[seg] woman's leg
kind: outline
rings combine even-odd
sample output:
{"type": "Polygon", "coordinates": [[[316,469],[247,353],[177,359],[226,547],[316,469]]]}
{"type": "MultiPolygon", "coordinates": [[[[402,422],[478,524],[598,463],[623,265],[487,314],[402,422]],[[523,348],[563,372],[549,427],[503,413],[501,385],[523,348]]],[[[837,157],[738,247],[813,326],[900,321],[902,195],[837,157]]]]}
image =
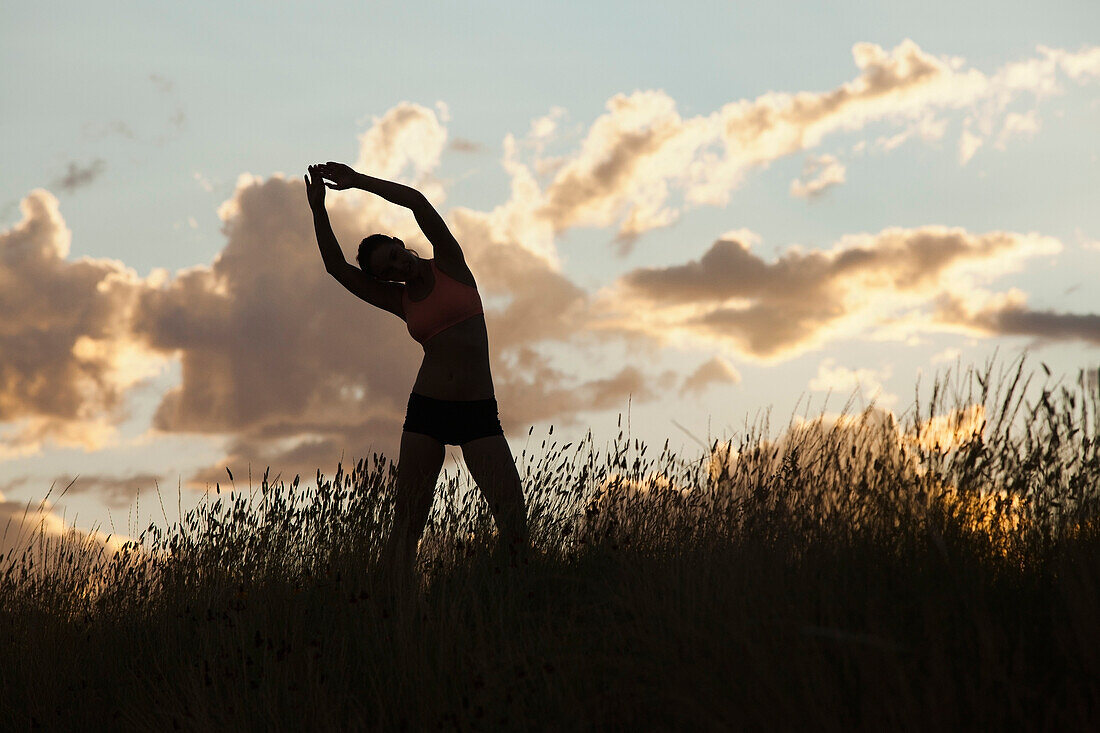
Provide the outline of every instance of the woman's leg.
{"type": "Polygon", "coordinates": [[[418,543],[430,512],[435,487],[445,456],[444,445],[438,440],[422,433],[403,431],[401,441],[397,480],[398,486],[394,510],[394,524],[382,558],[383,569],[403,579],[410,577],[414,568],[418,543]]]}
{"type": "Polygon", "coordinates": [[[486,498],[498,527],[501,544],[512,552],[525,553],[528,548],[528,536],[527,519],[521,480],[508,444],[504,436],[498,434],[467,441],[461,445],[464,460],[473,479],[486,498]]]}

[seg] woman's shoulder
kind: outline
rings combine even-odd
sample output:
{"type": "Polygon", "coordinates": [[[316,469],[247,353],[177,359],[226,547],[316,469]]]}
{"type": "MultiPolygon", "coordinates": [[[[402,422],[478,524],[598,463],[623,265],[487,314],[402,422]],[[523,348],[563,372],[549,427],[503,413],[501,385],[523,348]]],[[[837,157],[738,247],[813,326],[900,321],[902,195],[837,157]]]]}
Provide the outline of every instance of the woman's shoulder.
{"type": "Polygon", "coordinates": [[[442,272],[449,277],[463,284],[473,287],[477,287],[474,277],[463,257],[457,260],[442,258],[437,256],[431,260],[437,270],[442,272]]]}

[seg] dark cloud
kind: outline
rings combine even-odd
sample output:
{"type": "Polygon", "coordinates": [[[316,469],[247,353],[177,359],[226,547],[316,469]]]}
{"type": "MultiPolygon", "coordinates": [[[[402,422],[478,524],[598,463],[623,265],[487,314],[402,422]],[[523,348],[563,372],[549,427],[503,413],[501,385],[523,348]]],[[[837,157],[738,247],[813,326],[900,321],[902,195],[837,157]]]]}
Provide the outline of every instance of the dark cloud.
{"type": "Polygon", "coordinates": [[[102,474],[81,474],[75,475],[63,474],[56,477],[52,482],[56,485],[67,487],[65,495],[92,494],[112,507],[129,507],[141,492],[154,492],[159,488],[163,491],[168,488],[162,484],[163,479],[162,475],[145,472],[122,477],[102,474]]]}
{"type": "Polygon", "coordinates": [[[699,260],[682,265],[634,270],[620,279],[622,293],[636,308],[672,311],[681,306],[694,306],[687,315],[671,315],[659,325],[639,327],[657,337],[663,328],[680,327],[722,340],[730,340],[748,356],[771,359],[803,351],[822,341],[828,329],[844,319],[859,317],[869,321],[881,316],[885,298],[934,298],[949,282],[944,278],[960,267],[973,267],[983,262],[1000,264],[1059,249],[1057,240],[1002,231],[977,236],[958,228],[932,226],[913,229],[890,228],[872,236],[852,237],[828,251],[793,251],[767,263],[740,240],[719,239],[699,260]]]}
{"type": "Polygon", "coordinates": [[[449,149],[458,152],[476,153],[481,152],[486,148],[481,143],[463,138],[454,138],[448,145],[449,149]]]}
{"type": "Polygon", "coordinates": [[[126,390],[152,373],[155,359],[130,337],[130,319],[141,283],[134,273],[114,261],[85,258],[75,262],[67,261],[72,236],[60,215],[57,198],[43,189],[33,190],[21,203],[23,219],[12,228],[0,233],[0,354],[0,422],[25,421],[24,427],[13,436],[3,436],[9,449],[32,450],[47,438],[91,448],[100,445],[110,432],[110,423],[123,418],[122,401],[126,390]]]}
{"type": "MultiPolygon", "coordinates": [[[[395,415],[405,404],[408,377],[416,372],[419,348],[410,340],[401,319],[369,306],[348,293],[324,270],[302,182],[277,178],[240,187],[235,195],[234,211],[223,226],[229,241],[212,265],[185,270],[163,287],[143,292],[135,329],[152,348],[178,353],[182,361],[183,382],[165,396],[155,414],[154,425],[158,430],[244,434],[305,417],[337,426],[357,423],[371,413],[395,415]],[[347,396],[358,389],[359,397],[347,396]]],[[[356,222],[356,212],[334,203],[328,207],[336,231],[385,231],[383,223],[356,222]]]]}
{"type": "Polygon", "coordinates": [[[684,379],[680,389],[680,394],[684,396],[690,393],[701,394],[712,384],[736,384],[741,382],[741,374],[727,361],[719,357],[714,357],[699,366],[691,375],[684,379]]]}
{"type": "Polygon", "coordinates": [[[81,187],[91,184],[105,169],[105,161],[98,158],[84,167],[74,162],[70,162],[66,173],[52,182],[49,186],[71,193],[81,187]]]}
{"type": "Polygon", "coordinates": [[[937,299],[935,317],[939,322],[967,327],[991,336],[1031,336],[1040,341],[1057,341],[1078,340],[1095,345],[1100,345],[1100,314],[1094,313],[1075,314],[1048,310],[1032,310],[1019,301],[1000,302],[971,309],[962,297],[945,294],[937,299]]]}

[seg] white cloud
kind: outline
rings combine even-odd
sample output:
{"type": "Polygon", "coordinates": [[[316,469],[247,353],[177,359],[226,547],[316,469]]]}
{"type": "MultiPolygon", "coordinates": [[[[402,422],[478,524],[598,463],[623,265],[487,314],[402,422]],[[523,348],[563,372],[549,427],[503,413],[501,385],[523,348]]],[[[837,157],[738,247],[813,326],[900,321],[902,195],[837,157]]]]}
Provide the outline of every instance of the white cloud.
{"type": "Polygon", "coordinates": [[[969,129],[964,129],[960,136],[958,146],[959,164],[964,165],[971,159],[983,142],[981,138],[971,133],[969,129]]]}
{"type": "Polygon", "coordinates": [[[193,171],[193,177],[204,191],[208,192],[212,192],[214,187],[213,183],[199,171],[193,171]]]}
{"type": "Polygon", "coordinates": [[[845,182],[845,167],[833,155],[811,156],[807,158],[802,173],[802,178],[793,180],[790,185],[790,194],[795,197],[810,198],[815,198],[821,195],[826,189],[845,182]]]}
{"type": "Polygon", "coordinates": [[[877,404],[888,406],[897,403],[897,396],[886,392],[881,381],[890,377],[891,371],[890,366],[881,371],[864,368],[850,369],[837,363],[831,356],[820,363],[816,376],[811,379],[808,386],[813,391],[831,391],[846,395],[856,390],[867,399],[874,399],[877,404]]]}
{"type": "Polygon", "coordinates": [[[1040,126],[1037,116],[1037,110],[1033,109],[1024,114],[1010,113],[1005,117],[1001,131],[993,146],[1002,151],[1006,148],[1006,141],[1014,135],[1033,136],[1038,132],[1040,126]]]}
{"type": "MultiPolygon", "coordinates": [[[[983,136],[990,137],[1007,104],[1028,91],[1038,98],[1058,92],[1057,69],[1075,69],[1083,80],[1096,49],[1053,57],[1027,59],[1002,66],[991,77],[975,69],[963,69],[960,58],[937,59],[907,39],[889,52],[873,43],[856,43],[852,51],[860,75],[825,92],[770,93],[729,103],[709,115],[683,118],[677,113],[675,101],[661,91],[648,90],[616,95],[607,102],[607,111],[590,126],[579,151],[554,168],[554,177],[543,192],[534,186],[525,196],[556,233],[573,226],[618,226],[617,243],[625,253],[633,240],[647,230],[676,222],[686,206],[723,205],[751,168],[768,165],[773,160],[818,146],[828,133],[859,130],[874,121],[884,120],[908,125],[900,134],[880,138],[880,147],[892,147],[916,133],[929,142],[943,138],[948,120],[935,115],[941,109],[966,109],[983,136]],[[669,200],[674,188],[682,190],[685,207],[678,207],[669,200]]],[[[960,141],[960,162],[967,162],[982,138],[966,130],[960,141]]],[[[1013,117],[1009,128],[1022,131],[1022,121],[1013,117]]]]}
{"type": "Polygon", "coordinates": [[[952,361],[961,355],[961,349],[950,347],[934,354],[929,361],[933,364],[952,361]]]}
{"type": "Polygon", "coordinates": [[[1075,227],[1074,232],[1078,245],[1085,249],[1100,250],[1100,239],[1095,239],[1088,236],[1081,227],[1075,227]]]}

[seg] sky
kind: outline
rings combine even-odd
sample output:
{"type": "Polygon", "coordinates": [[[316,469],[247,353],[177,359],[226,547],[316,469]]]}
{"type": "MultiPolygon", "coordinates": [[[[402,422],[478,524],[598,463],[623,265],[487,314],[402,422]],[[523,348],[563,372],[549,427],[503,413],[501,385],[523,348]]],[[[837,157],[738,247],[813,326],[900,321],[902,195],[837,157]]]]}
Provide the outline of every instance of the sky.
{"type": "MultiPolygon", "coordinates": [[[[735,441],[763,413],[780,426],[792,416],[874,405],[901,416],[938,373],[1026,353],[1069,378],[1098,364],[1100,308],[1093,283],[1100,272],[1100,138],[1100,6],[1093,2],[733,3],[632,4],[588,1],[557,3],[327,2],[323,4],[8,3],[0,12],[0,139],[4,140],[0,186],[0,521],[40,502],[49,522],[122,533],[162,519],[156,493],[185,510],[215,485],[245,487],[265,472],[306,481],[379,452],[396,461],[405,407],[423,353],[400,319],[358,300],[325,274],[301,177],[311,163],[332,160],[424,191],[462,247],[485,303],[495,392],[505,433],[516,458],[587,436],[602,452],[621,429],[657,451],[663,444],[690,460],[718,439],[735,441]]],[[[390,232],[428,258],[432,252],[410,213],[367,192],[328,190],[326,207],[348,260],[368,233],[390,232]]],[[[460,448],[448,445],[445,471],[463,471],[460,448]]]]}

